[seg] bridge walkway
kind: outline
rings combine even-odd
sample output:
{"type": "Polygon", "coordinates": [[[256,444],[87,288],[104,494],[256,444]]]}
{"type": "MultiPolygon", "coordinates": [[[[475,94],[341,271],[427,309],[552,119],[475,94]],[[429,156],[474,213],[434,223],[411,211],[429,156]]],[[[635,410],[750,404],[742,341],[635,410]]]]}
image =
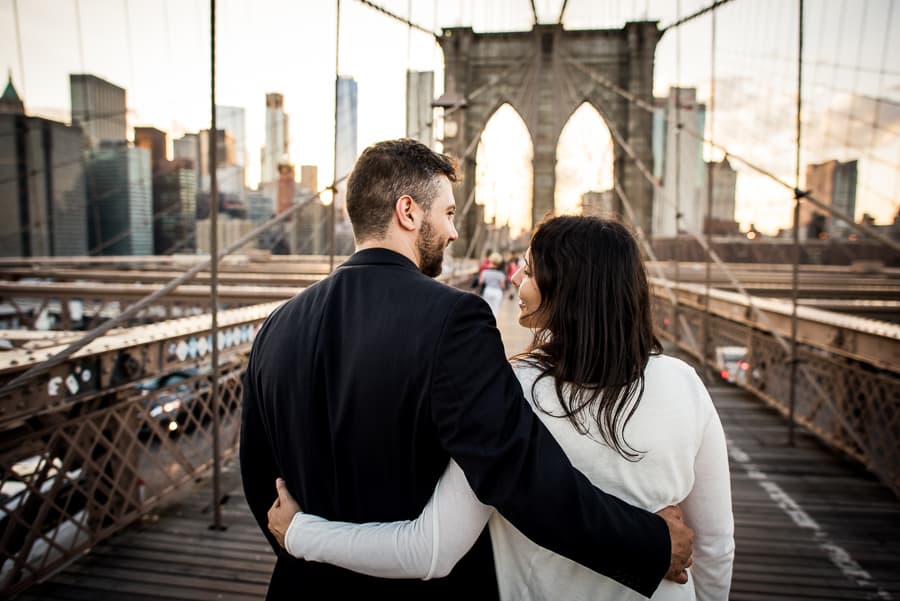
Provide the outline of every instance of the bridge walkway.
{"type": "MultiPolygon", "coordinates": [[[[743,390],[722,383],[710,388],[729,440],[737,548],[731,599],[735,601],[769,601],[854,599],[900,599],[900,501],[867,472],[822,446],[814,436],[798,429],[794,448],[787,446],[786,424],[780,415],[743,390]]],[[[234,466],[229,464],[223,480],[229,497],[224,506],[225,532],[211,531],[210,482],[203,483],[175,504],[116,535],[49,580],[19,596],[22,601],[126,600],[131,601],[218,600],[233,601],[263,598],[274,557],[248,511],[234,466]]],[[[530,334],[516,324],[516,304],[505,299],[498,322],[510,355],[526,347],[530,334]]]]}

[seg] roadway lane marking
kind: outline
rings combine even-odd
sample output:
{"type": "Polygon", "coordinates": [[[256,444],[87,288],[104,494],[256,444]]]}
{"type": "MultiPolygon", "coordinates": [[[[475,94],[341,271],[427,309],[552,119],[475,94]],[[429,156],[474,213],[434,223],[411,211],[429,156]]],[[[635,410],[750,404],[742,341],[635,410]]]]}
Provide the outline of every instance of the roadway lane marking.
{"type": "Polygon", "coordinates": [[[731,440],[727,440],[728,452],[733,461],[740,465],[750,479],[756,481],[772,500],[798,527],[812,530],[813,539],[845,577],[857,583],[861,588],[874,589],[876,597],[869,597],[887,601],[893,599],[892,595],[873,582],[870,574],[842,547],[833,541],[825,530],[817,524],[801,506],[753,463],[749,455],[733,444],[731,440]]]}

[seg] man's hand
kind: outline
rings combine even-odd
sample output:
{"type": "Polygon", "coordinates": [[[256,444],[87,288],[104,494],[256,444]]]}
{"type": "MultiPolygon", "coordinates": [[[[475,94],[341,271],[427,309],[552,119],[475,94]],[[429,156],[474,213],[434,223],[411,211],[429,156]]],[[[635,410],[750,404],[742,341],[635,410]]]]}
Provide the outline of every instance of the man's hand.
{"type": "Polygon", "coordinates": [[[278,496],[268,512],[268,529],[274,536],[281,547],[285,548],[285,538],[286,532],[295,514],[300,511],[300,507],[287,490],[285,482],[281,477],[276,480],[276,488],[278,496]]]}
{"type": "Polygon", "coordinates": [[[669,570],[666,575],[666,579],[682,584],[687,583],[688,577],[686,569],[693,564],[692,551],[694,534],[692,529],[688,527],[684,521],[682,511],[676,506],[669,506],[656,513],[665,520],[669,530],[671,545],[671,560],[669,570]]]}

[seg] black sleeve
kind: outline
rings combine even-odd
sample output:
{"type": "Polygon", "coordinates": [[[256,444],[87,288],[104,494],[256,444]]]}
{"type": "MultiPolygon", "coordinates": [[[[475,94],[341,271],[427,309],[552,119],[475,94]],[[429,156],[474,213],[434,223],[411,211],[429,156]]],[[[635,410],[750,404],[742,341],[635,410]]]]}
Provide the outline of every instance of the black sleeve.
{"type": "Polygon", "coordinates": [[[464,471],[479,500],[494,507],[534,542],[611,578],[650,598],[669,568],[671,550],[668,529],[662,518],[626,503],[595,488],[583,474],[573,467],[559,445],[532,411],[509,364],[488,305],[477,296],[465,294],[450,311],[437,351],[432,393],[432,413],[443,445],[464,471]]]}
{"type": "Polygon", "coordinates": [[[243,378],[242,418],[240,436],[240,469],[244,494],[253,515],[277,556],[286,554],[267,527],[268,520],[267,513],[277,497],[275,481],[280,474],[272,453],[270,443],[262,421],[253,383],[251,360],[243,378]]]}

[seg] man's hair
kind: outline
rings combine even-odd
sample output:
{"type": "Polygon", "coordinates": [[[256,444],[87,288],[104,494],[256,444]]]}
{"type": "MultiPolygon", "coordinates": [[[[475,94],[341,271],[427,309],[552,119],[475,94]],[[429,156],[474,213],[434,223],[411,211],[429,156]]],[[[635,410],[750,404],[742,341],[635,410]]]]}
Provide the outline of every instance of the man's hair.
{"type": "Polygon", "coordinates": [[[346,205],[356,240],[379,239],[386,235],[396,201],[401,196],[408,195],[427,212],[430,208],[433,200],[437,193],[439,176],[446,176],[452,183],[458,180],[457,163],[452,157],[435,152],[420,142],[408,138],[379,142],[365,149],[357,161],[347,183],[346,205]]]}

